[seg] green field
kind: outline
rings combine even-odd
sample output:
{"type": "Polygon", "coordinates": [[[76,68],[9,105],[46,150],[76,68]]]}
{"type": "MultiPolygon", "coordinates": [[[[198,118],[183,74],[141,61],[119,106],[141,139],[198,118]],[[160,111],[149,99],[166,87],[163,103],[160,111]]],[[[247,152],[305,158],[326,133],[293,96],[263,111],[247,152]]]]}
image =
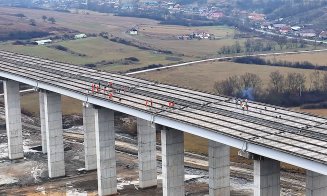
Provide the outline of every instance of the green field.
{"type": "MultiPolygon", "coordinates": [[[[56,34],[57,29],[64,29],[64,33],[73,30],[83,33],[95,33],[106,32],[115,37],[119,37],[141,46],[146,46],[152,50],[143,50],[136,47],[117,43],[98,37],[79,40],[59,41],[51,45],[61,45],[67,48],[74,53],[69,52],[65,52],[44,46],[21,46],[13,45],[9,42],[0,44],[0,49],[36,56],[58,61],[81,65],[100,62],[101,61],[115,61],[112,63],[97,67],[99,69],[113,72],[126,71],[134,68],[138,68],[153,64],[176,64],[182,61],[189,61],[218,56],[217,52],[224,46],[228,46],[233,44],[237,41],[242,44],[246,39],[234,39],[234,34],[238,33],[234,28],[223,26],[197,27],[190,27],[171,25],[162,25],[157,21],[148,19],[112,16],[112,14],[106,14],[82,10],[75,10],[71,13],[67,13],[43,10],[38,10],[18,8],[1,8],[0,9],[0,15],[4,21],[7,17],[12,19],[12,13],[22,13],[29,19],[35,19],[37,26],[44,27],[45,25],[48,29],[55,28],[54,32],[50,33],[56,34]],[[178,40],[176,36],[183,35],[187,35],[198,31],[214,34],[217,40],[178,40]],[[139,62],[126,65],[119,60],[129,57],[135,57],[139,59],[139,62]],[[138,27],[140,34],[134,37],[125,32],[132,27],[138,27]],[[42,20],[43,15],[56,18],[56,24],[51,24],[42,20]],[[167,55],[157,52],[159,50],[171,51],[174,55],[167,55]],[[80,56],[75,53],[83,54],[84,56],[80,56]]],[[[17,26],[18,30],[24,30],[17,26]]],[[[312,49],[310,45],[307,49],[312,49]]]]}
{"type": "Polygon", "coordinates": [[[167,64],[176,63],[175,61],[167,60],[166,58],[174,56],[175,55],[167,55],[156,53],[152,51],[147,51],[139,49],[135,47],[125,45],[113,42],[103,38],[99,37],[93,38],[94,37],[84,39],[67,41],[63,41],[51,44],[47,46],[23,46],[13,45],[9,43],[4,44],[0,44],[0,49],[45,58],[57,61],[70,63],[80,65],[99,62],[104,60],[107,61],[115,61],[130,57],[137,57],[140,61],[135,64],[124,65],[117,63],[99,67],[99,69],[110,71],[125,71],[134,68],[146,66],[150,64],[167,64]],[[52,45],[60,45],[65,47],[74,52],[87,55],[85,56],[80,56],[76,54],[72,54],[69,52],[62,51],[48,47],[52,45]]]}

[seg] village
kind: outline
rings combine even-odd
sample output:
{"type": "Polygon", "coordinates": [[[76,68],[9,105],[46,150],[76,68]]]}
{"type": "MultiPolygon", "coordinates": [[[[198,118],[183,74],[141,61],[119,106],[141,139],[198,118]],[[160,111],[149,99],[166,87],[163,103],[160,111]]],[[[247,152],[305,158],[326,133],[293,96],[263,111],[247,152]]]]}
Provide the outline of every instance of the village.
{"type": "MultiPolygon", "coordinates": [[[[170,0],[166,1],[152,0],[147,1],[103,0],[35,0],[20,2],[22,1],[13,0],[15,1],[5,1],[1,4],[12,6],[22,6],[63,11],[70,11],[73,9],[84,9],[112,13],[120,15],[134,16],[137,13],[142,13],[135,17],[147,17],[156,19],[155,13],[164,13],[164,19],[177,15],[182,15],[191,20],[211,21],[211,24],[218,24],[228,18],[233,20],[233,18],[243,22],[243,26],[258,32],[281,36],[285,36],[298,39],[298,38],[309,39],[313,41],[322,41],[327,39],[327,31],[326,27],[317,27],[310,24],[302,24],[299,22],[287,21],[283,18],[279,18],[274,20],[269,19],[266,15],[255,10],[243,10],[235,7],[232,1],[219,0],[214,3],[207,3],[203,4],[193,3],[177,3],[183,1],[178,1],[170,0]]],[[[190,32],[189,34],[179,35],[177,38],[181,40],[202,39],[217,39],[214,35],[202,31],[200,32],[190,32]]],[[[131,29],[127,30],[131,35],[138,35],[138,29],[132,26],[131,29]]]]}

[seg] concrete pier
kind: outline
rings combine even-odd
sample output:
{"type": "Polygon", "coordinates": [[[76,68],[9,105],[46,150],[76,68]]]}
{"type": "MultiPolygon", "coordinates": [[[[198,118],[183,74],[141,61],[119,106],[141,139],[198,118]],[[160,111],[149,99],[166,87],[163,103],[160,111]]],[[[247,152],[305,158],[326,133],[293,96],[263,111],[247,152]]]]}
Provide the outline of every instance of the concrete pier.
{"type": "Polygon", "coordinates": [[[213,141],[209,140],[209,148],[208,152],[209,156],[209,196],[229,196],[230,194],[230,147],[226,145],[213,141]]]}
{"type": "Polygon", "coordinates": [[[163,196],[185,196],[184,177],[184,132],[176,130],[165,127],[161,132],[162,154],[162,161],[163,191],[163,196]]]}
{"type": "Polygon", "coordinates": [[[61,104],[61,95],[56,93],[50,92],[46,92],[44,95],[44,101],[45,121],[46,137],[48,162],[49,178],[53,178],[65,176],[64,150],[63,139],[62,117],[61,104]]]}
{"type": "Polygon", "coordinates": [[[155,124],[153,124],[149,121],[148,121],[138,118],[137,121],[138,144],[138,149],[139,171],[139,187],[142,188],[146,188],[150,187],[157,186],[157,175],[156,152],[156,131],[155,124]]]}
{"type": "Polygon", "coordinates": [[[98,195],[101,196],[108,195],[112,195],[117,193],[117,187],[116,166],[115,143],[114,118],[114,111],[108,109],[102,108],[96,108],[95,111],[95,120],[96,142],[97,169],[98,179],[98,195]]]}
{"type": "Polygon", "coordinates": [[[9,159],[19,159],[24,157],[23,150],[22,126],[21,117],[20,93],[19,90],[19,83],[14,81],[9,80],[5,80],[4,82],[3,80],[4,86],[4,92],[5,110],[6,122],[6,126],[8,141],[8,153],[9,159]]]}
{"type": "Polygon", "coordinates": [[[263,160],[254,160],[254,196],[279,196],[280,194],[280,162],[278,161],[267,158],[263,158],[263,160]]]}
{"type": "Polygon", "coordinates": [[[97,169],[97,165],[96,158],[97,160],[96,153],[96,146],[95,125],[95,110],[92,104],[88,104],[83,106],[83,118],[84,138],[84,142],[85,162],[85,169],[89,171],[97,169]]]}
{"type": "Polygon", "coordinates": [[[306,173],[306,196],[325,196],[327,193],[327,176],[314,172],[307,170],[306,173]]]}
{"type": "Polygon", "coordinates": [[[39,100],[40,112],[40,116],[41,132],[42,149],[42,151],[45,155],[47,152],[46,132],[45,117],[45,109],[44,100],[45,92],[39,92],[39,100]]]}

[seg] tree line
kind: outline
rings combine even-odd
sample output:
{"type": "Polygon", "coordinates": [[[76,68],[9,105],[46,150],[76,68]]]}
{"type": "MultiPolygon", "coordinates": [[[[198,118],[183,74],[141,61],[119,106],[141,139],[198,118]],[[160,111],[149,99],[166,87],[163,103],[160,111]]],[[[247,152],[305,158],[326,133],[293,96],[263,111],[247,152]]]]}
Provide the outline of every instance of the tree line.
{"type": "Polygon", "coordinates": [[[218,52],[218,54],[232,54],[245,53],[250,54],[256,52],[261,52],[274,51],[279,49],[281,50],[285,49],[304,48],[306,47],[306,43],[302,40],[292,40],[280,37],[274,37],[272,41],[270,40],[266,40],[251,38],[253,39],[248,39],[242,44],[238,41],[236,41],[233,45],[227,46],[223,46],[218,52]]]}
{"type": "Polygon", "coordinates": [[[268,60],[258,57],[252,56],[249,56],[245,57],[241,57],[233,59],[233,62],[247,64],[266,65],[272,66],[285,67],[293,68],[306,69],[311,69],[316,70],[327,71],[327,66],[319,65],[311,63],[307,61],[299,62],[292,62],[280,60],[272,59],[273,60],[267,59],[268,60]]]}
{"type": "Polygon", "coordinates": [[[215,92],[223,95],[254,100],[271,104],[290,107],[291,106],[298,106],[307,103],[314,103],[324,101],[327,97],[327,72],[315,70],[308,78],[303,74],[294,72],[284,74],[278,71],[270,72],[268,85],[263,85],[263,81],[258,74],[250,73],[246,73],[242,75],[237,75],[231,76],[224,80],[215,82],[214,87],[215,92]]]}

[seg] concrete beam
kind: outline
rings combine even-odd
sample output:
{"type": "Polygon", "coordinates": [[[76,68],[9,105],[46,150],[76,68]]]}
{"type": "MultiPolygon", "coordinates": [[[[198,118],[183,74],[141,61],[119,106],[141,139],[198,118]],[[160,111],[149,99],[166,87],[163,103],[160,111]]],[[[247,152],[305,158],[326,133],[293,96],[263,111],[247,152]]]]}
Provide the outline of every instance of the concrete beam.
{"type": "Polygon", "coordinates": [[[42,151],[45,155],[47,153],[46,130],[45,113],[45,109],[44,100],[45,92],[39,92],[39,98],[40,114],[41,131],[42,150],[42,151]]]}
{"type": "Polygon", "coordinates": [[[85,169],[89,171],[97,169],[97,164],[96,160],[97,160],[96,154],[96,150],[95,121],[95,109],[94,109],[92,104],[88,104],[83,106],[83,118],[84,138],[84,142],[85,162],[85,169]]]}
{"type": "Polygon", "coordinates": [[[157,175],[156,152],[156,129],[155,124],[153,124],[149,121],[144,120],[138,118],[137,121],[138,143],[138,149],[139,171],[139,187],[142,188],[147,188],[157,186],[157,175]]]}
{"type": "Polygon", "coordinates": [[[96,108],[95,111],[95,120],[96,142],[97,169],[98,179],[98,195],[100,196],[109,195],[113,195],[117,193],[117,187],[116,166],[115,143],[114,118],[114,111],[104,108],[96,108]]]}
{"type": "Polygon", "coordinates": [[[327,192],[327,176],[308,170],[306,172],[306,196],[325,196],[327,192]]]}
{"type": "Polygon", "coordinates": [[[46,137],[48,162],[49,178],[53,178],[65,176],[64,150],[63,139],[62,117],[61,104],[61,95],[56,93],[50,92],[46,92],[44,95],[44,101],[45,121],[46,137]]]}
{"type": "Polygon", "coordinates": [[[162,165],[163,187],[163,196],[185,196],[184,177],[184,132],[176,130],[165,127],[161,132],[162,154],[162,165]]]}
{"type": "Polygon", "coordinates": [[[3,81],[4,85],[4,90],[5,110],[6,122],[6,126],[8,141],[8,153],[9,159],[19,159],[24,157],[23,150],[22,126],[21,117],[20,93],[19,92],[19,83],[15,81],[8,80],[4,80],[6,81],[3,81]]]}
{"type": "Polygon", "coordinates": [[[280,196],[280,162],[278,161],[267,158],[262,159],[264,160],[254,160],[254,196],[280,196]]]}
{"type": "Polygon", "coordinates": [[[208,152],[209,156],[209,196],[229,196],[230,194],[230,147],[226,145],[210,140],[209,141],[209,148],[208,152]]]}

